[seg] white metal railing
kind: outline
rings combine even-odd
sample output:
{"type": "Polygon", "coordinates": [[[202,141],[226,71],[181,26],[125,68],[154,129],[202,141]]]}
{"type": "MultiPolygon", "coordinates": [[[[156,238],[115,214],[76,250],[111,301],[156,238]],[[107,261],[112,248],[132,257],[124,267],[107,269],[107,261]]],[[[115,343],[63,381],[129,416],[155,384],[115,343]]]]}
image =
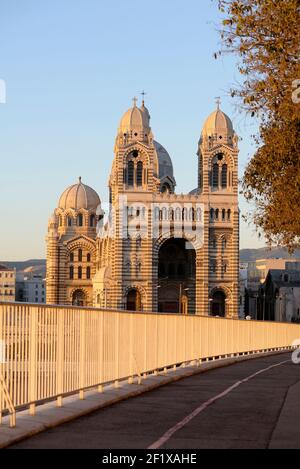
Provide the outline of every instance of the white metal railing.
{"type": "Polygon", "coordinates": [[[300,337],[300,326],[295,324],[250,321],[211,317],[129,312],[70,307],[8,303],[0,303],[0,339],[3,343],[4,356],[0,368],[0,417],[9,411],[11,427],[15,425],[15,412],[28,406],[31,414],[35,415],[35,405],[49,399],[57,399],[57,405],[61,407],[63,396],[78,392],[80,398],[84,398],[84,390],[97,386],[101,392],[104,384],[113,382],[117,388],[119,380],[127,379],[131,383],[136,376],[140,382],[143,375],[188,362],[214,357],[284,348],[291,346],[294,340],[300,337]]]}

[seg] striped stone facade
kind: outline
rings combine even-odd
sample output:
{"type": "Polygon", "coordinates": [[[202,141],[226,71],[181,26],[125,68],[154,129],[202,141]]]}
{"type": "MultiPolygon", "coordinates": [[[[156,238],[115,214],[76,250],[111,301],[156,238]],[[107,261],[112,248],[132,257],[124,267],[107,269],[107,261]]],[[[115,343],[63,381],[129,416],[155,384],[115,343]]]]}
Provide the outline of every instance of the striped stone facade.
{"type": "Polygon", "coordinates": [[[210,314],[238,318],[239,278],[238,272],[239,260],[238,158],[237,138],[233,130],[231,121],[219,108],[208,117],[202,131],[198,147],[198,187],[189,194],[176,194],[172,163],[167,151],[155,141],[150,126],[150,115],[144,104],[139,108],[135,104],[124,114],[119,127],[115,144],[115,151],[109,183],[110,209],[104,221],[100,204],[92,194],[88,203],[90,187],[84,186],[87,195],[81,202],[64,199],[49,222],[47,242],[47,301],[51,303],[69,304],[77,300],[98,307],[129,309],[148,311],[183,312],[205,315],[210,314]],[[78,227],[78,213],[83,213],[84,223],[78,227]],[[69,227],[68,213],[73,215],[75,222],[69,227]],[[81,279],[76,273],[81,266],[81,279]],[[78,259],[79,249],[83,257],[78,259]],[[89,267],[89,278],[85,275],[89,267]]]}

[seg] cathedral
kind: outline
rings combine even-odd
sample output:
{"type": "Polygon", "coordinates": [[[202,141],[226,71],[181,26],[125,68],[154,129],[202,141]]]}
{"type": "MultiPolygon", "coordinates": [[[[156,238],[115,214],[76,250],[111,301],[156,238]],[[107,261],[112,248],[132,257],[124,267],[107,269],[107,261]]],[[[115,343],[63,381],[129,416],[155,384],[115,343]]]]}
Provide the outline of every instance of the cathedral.
{"type": "Polygon", "coordinates": [[[126,111],[121,119],[116,137],[111,172],[108,183],[109,195],[109,208],[104,212],[97,192],[81,180],[67,188],[62,194],[48,224],[47,243],[47,303],[135,311],[174,313],[238,317],[239,281],[239,220],[238,197],[238,139],[230,119],[220,108],[220,104],[207,118],[201,132],[197,150],[198,187],[187,194],[176,193],[176,184],[171,157],[163,146],[155,140],[150,123],[150,115],[143,100],[139,108],[135,97],[132,107],[126,111]]]}

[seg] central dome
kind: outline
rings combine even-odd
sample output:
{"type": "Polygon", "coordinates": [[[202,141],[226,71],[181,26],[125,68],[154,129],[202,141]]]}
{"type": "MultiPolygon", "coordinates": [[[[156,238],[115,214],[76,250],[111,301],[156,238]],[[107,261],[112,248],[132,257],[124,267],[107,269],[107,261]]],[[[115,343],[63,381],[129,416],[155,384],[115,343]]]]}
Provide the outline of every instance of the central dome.
{"type": "Polygon", "coordinates": [[[82,209],[91,210],[95,210],[101,202],[99,197],[96,191],[90,187],[86,185],[81,182],[81,178],[80,177],[78,183],[71,186],[66,189],[60,197],[58,206],[62,209],[73,209],[78,210],[82,209]]]}
{"type": "Polygon", "coordinates": [[[141,108],[136,106],[136,99],[134,99],[134,106],[125,112],[120,122],[119,128],[119,132],[123,134],[137,134],[138,137],[141,133],[146,134],[150,133],[150,116],[148,111],[143,102],[141,108]]]}
{"type": "Polygon", "coordinates": [[[154,144],[158,158],[159,168],[159,178],[164,178],[162,177],[168,176],[173,178],[173,166],[171,158],[169,154],[165,148],[159,143],[156,141],[154,141],[154,144]]]}

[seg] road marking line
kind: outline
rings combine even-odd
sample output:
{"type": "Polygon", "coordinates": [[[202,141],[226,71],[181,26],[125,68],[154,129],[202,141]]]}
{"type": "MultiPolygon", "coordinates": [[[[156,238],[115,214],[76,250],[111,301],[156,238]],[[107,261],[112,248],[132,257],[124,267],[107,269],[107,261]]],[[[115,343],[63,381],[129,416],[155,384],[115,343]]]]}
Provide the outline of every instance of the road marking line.
{"type": "Polygon", "coordinates": [[[211,398],[202,404],[198,407],[191,413],[179,422],[164,433],[162,437],[152,444],[146,449],[158,449],[172,437],[176,432],[182,428],[201,412],[203,411],[213,403],[222,398],[228,394],[233,390],[242,384],[246,382],[260,374],[285,363],[290,362],[290,360],[286,360],[281,362],[260,370],[237,382],[232,385],[219,394],[211,398]]]}

